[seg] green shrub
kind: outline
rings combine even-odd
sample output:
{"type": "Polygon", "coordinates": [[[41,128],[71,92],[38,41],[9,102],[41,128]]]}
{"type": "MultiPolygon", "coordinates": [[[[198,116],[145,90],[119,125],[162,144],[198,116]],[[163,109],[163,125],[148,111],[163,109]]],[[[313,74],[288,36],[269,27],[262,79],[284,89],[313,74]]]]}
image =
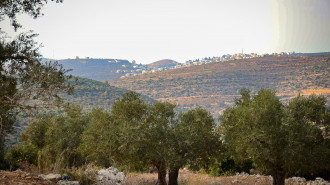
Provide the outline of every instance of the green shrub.
{"type": "Polygon", "coordinates": [[[97,175],[97,171],[98,167],[91,165],[86,165],[88,166],[83,166],[78,168],[74,167],[70,170],[63,170],[62,173],[67,174],[73,180],[79,181],[79,184],[84,185],[86,185],[95,184],[97,175]]]}
{"type": "Polygon", "coordinates": [[[27,162],[30,164],[38,165],[37,164],[38,149],[33,145],[29,144],[22,144],[10,149],[6,152],[5,158],[9,163],[11,166],[15,166],[17,167],[20,163],[27,162]]]}
{"type": "Polygon", "coordinates": [[[213,176],[226,176],[233,175],[238,172],[244,172],[249,173],[249,170],[252,169],[252,161],[249,160],[241,163],[242,164],[238,164],[231,156],[228,156],[222,159],[218,159],[210,168],[210,175],[213,176]]]}

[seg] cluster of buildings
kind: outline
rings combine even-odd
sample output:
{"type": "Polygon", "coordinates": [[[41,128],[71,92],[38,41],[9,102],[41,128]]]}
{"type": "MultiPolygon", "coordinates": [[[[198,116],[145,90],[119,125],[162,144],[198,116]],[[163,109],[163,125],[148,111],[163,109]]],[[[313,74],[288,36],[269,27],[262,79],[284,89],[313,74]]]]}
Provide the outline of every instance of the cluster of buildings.
{"type": "Polygon", "coordinates": [[[135,60],[132,67],[135,68],[135,70],[131,70],[130,72],[125,74],[125,76],[122,76],[122,78],[139,75],[141,74],[152,73],[156,72],[161,71],[179,68],[183,67],[187,67],[196,65],[200,65],[217,62],[222,62],[235,60],[246,59],[254,58],[259,57],[283,56],[296,55],[296,53],[294,52],[279,52],[281,53],[261,54],[254,53],[246,54],[242,53],[232,54],[234,55],[227,54],[220,57],[211,57],[200,59],[193,60],[189,60],[182,64],[183,63],[178,63],[178,64],[166,67],[153,68],[151,69],[146,66],[148,65],[136,64],[135,60]]]}
{"type": "MultiPolygon", "coordinates": [[[[174,68],[172,67],[165,67],[155,68],[149,69],[147,65],[137,64],[133,64],[133,68],[135,69],[131,70],[130,71],[130,72],[125,74],[125,75],[120,78],[122,78],[126,77],[139,75],[148,73],[152,73],[156,72],[161,71],[172,69],[174,68]]],[[[174,67],[177,68],[182,64],[179,64],[174,67]]]]}

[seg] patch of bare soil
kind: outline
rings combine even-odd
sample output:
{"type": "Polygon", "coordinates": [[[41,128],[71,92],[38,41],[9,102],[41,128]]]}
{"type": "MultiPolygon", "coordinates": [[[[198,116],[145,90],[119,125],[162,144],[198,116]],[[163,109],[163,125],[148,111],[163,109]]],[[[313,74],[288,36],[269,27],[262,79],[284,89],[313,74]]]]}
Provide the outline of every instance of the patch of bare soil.
{"type": "Polygon", "coordinates": [[[0,185],[51,185],[56,184],[56,183],[46,180],[41,179],[41,178],[36,175],[32,174],[22,171],[1,171],[0,169],[0,185]]]}

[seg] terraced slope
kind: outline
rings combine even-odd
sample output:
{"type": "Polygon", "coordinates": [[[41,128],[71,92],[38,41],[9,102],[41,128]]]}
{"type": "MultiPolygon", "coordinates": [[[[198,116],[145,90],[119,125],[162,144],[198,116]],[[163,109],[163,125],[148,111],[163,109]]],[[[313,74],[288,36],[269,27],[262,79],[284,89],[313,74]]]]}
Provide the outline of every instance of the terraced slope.
{"type": "Polygon", "coordinates": [[[111,85],[135,91],[142,94],[157,100],[175,102],[184,110],[190,109],[199,106],[205,108],[210,111],[213,115],[217,116],[227,107],[233,104],[233,98],[239,96],[239,90],[243,87],[249,88],[253,93],[258,91],[261,87],[275,89],[282,101],[286,101],[293,97],[299,93],[304,94],[321,93],[328,97],[328,102],[330,95],[330,55],[320,55],[318,56],[294,56],[266,57],[243,60],[229,61],[221,63],[212,63],[203,65],[187,67],[165,71],[118,79],[113,79],[107,80],[111,85]]]}

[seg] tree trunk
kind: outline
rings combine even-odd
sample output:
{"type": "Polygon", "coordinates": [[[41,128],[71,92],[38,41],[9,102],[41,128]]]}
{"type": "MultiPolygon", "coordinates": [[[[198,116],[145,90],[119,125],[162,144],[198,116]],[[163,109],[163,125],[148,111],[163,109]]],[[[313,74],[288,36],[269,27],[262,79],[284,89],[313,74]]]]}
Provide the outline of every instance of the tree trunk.
{"type": "Polygon", "coordinates": [[[169,174],[169,185],[178,185],[178,178],[179,172],[179,168],[174,168],[176,169],[170,169],[169,174]]]}
{"type": "Polygon", "coordinates": [[[272,174],[273,180],[273,185],[285,185],[285,174],[280,172],[276,172],[272,174]]]}
{"type": "Polygon", "coordinates": [[[4,159],[5,149],[4,145],[5,143],[5,134],[3,129],[1,127],[0,130],[0,169],[4,169],[6,168],[4,159]]]}
{"type": "Polygon", "coordinates": [[[162,162],[158,162],[156,165],[156,166],[158,173],[158,180],[157,184],[160,185],[167,185],[166,180],[166,167],[164,163],[162,162]]]}

